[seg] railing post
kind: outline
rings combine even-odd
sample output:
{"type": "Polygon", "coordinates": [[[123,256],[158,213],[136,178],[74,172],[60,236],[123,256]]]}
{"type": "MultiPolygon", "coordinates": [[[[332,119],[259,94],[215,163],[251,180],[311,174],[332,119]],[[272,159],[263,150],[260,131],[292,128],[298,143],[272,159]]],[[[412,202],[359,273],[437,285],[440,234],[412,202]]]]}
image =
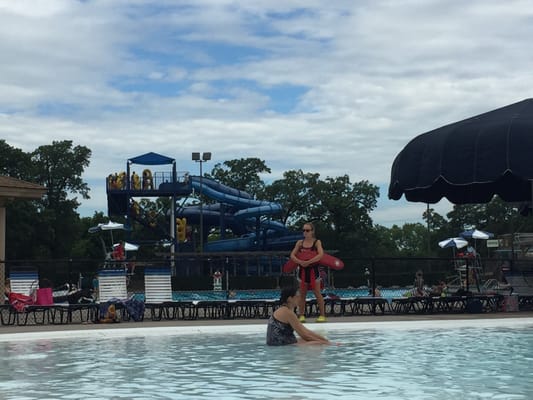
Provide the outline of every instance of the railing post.
{"type": "MultiPolygon", "coordinates": [[[[376,282],[375,275],[375,258],[373,257],[371,261],[371,265],[372,283],[372,289],[371,296],[374,297],[376,292],[375,289],[376,282]]],[[[376,312],[376,302],[374,298],[372,301],[372,312],[375,316],[376,312]]]]}

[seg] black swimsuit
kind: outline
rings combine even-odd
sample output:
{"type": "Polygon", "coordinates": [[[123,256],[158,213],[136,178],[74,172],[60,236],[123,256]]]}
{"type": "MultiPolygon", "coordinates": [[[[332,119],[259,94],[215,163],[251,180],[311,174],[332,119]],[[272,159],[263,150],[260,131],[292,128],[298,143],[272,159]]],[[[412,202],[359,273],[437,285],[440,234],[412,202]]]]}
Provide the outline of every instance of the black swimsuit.
{"type": "MultiPolygon", "coordinates": [[[[310,288],[314,288],[315,281],[320,278],[319,269],[319,264],[309,265],[307,268],[300,268],[299,272],[299,276],[302,284],[307,284],[310,288]]],[[[309,252],[313,252],[316,254],[317,249],[316,248],[316,244],[317,240],[316,239],[311,247],[303,247],[303,241],[298,253],[309,252]]]]}
{"type": "Polygon", "coordinates": [[[278,320],[272,315],[269,320],[267,327],[266,344],[272,346],[278,346],[292,344],[297,343],[297,339],[295,335],[294,336],[294,331],[290,324],[282,322],[278,320]]]}

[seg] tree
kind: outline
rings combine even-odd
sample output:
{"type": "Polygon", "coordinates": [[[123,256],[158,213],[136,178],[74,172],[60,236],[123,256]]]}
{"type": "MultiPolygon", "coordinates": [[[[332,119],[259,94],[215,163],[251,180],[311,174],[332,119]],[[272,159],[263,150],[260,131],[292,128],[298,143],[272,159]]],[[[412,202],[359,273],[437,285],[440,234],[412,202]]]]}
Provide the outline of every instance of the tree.
{"type": "Polygon", "coordinates": [[[35,202],[23,201],[11,201],[6,204],[6,259],[33,259],[40,252],[37,248],[40,242],[37,228],[39,216],[35,202]]]}
{"type": "Polygon", "coordinates": [[[372,220],[369,213],[376,207],[379,194],[379,190],[377,186],[371,185],[367,180],[352,184],[347,174],[343,176],[334,178],[328,177],[323,181],[319,181],[312,189],[310,216],[312,220],[320,220],[327,224],[333,230],[339,234],[343,234],[351,231],[355,227],[367,229],[372,227],[372,220]]]}
{"type": "Polygon", "coordinates": [[[53,258],[69,257],[76,240],[80,236],[81,224],[76,210],[80,204],[76,197],[70,198],[68,197],[79,193],[84,199],[88,199],[89,188],[81,177],[85,168],[89,165],[91,152],[86,146],[74,146],[71,140],[55,141],[50,145],[44,145],[37,148],[30,156],[35,169],[36,181],[47,187],[47,193],[42,202],[39,230],[40,241],[50,252],[49,256],[53,258]]]}
{"type": "Polygon", "coordinates": [[[420,223],[407,223],[402,226],[393,225],[390,230],[392,239],[398,252],[398,256],[411,257],[423,257],[427,255],[428,232],[426,227],[420,223]]]}
{"type": "Polygon", "coordinates": [[[282,221],[290,226],[299,227],[305,222],[310,221],[314,222],[326,246],[352,254],[363,254],[368,247],[369,231],[373,228],[370,213],[376,206],[379,189],[365,181],[351,184],[348,175],[321,180],[319,173],[305,173],[301,170],[284,172],[283,179],[276,181],[265,187],[265,193],[269,200],[279,202],[283,208],[282,221]]]}
{"type": "Polygon", "coordinates": [[[33,179],[33,170],[31,162],[31,156],[19,149],[14,148],[8,144],[2,139],[0,142],[0,174],[3,175],[19,179],[30,181],[33,179]]]}
{"type": "Polygon", "coordinates": [[[477,204],[455,205],[452,210],[447,215],[450,221],[450,226],[456,233],[456,234],[473,227],[491,232],[497,235],[516,232],[526,232],[533,231],[533,219],[529,216],[520,215],[517,204],[505,202],[496,196],[489,203],[481,204],[477,204]]]}
{"type": "Polygon", "coordinates": [[[89,228],[97,226],[100,223],[106,223],[109,219],[101,212],[95,212],[92,217],[87,217],[81,218],[80,223],[81,228],[79,237],[74,244],[70,255],[75,258],[103,259],[108,251],[110,251],[108,242],[106,242],[107,238],[105,237],[103,232],[95,233],[90,233],[89,228]]]}
{"type": "Polygon", "coordinates": [[[370,237],[373,225],[370,213],[376,206],[379,193],[378,187],[366,181],[351,183],[348,175],[334,178],[327,177],[325,181],[319,181],[312,191],[310,220],[321,221],[325,235],[324,240],[330,248],[340,249],[346,256],[364,256],[369,255],[369,251],[372,246],[370,237]]]}
{"type": "Polygon", "coordinates": [[[256,195],[262,191],[265,185],[259,175],[263,173],[271,173],[271,169],[267,167],[264,161],[257,158],[240,158],[242,159],[229,160],[221,164],[217,162],[211,173],[211,177],[219,182],[236,189],[244,191],[254,195],[256,195]]]}
{"type": "Polygon", "coordinates": [[[72,146],[72,141],[67,140],[63,141],[55,141],[50,145],[44,145],[37,148],[31,155],[31,160],[35,168],[35,175],[37,182],[47,187],[47,194],[45,202],[45,206],[53,208],[59,207],[63,204],[70,208],[76,209],[80,204],[75,197],[68,201],[68,194],[79,194],[85,199],[90,198],[88,185],[83,181],[81,177],[84,171],[85,167],[89,166],[91,153],[90,149],[84,146],[72,146]]]}
{"type": "Polygon", "coordinates": [[[391,229],[380,225],[375,225],[372,230],[370,236],[371,244],[369,252],[377,256],[378,255],[381,257],[399,257],[399,250],[396,243],[393,238],[392,234],[391,229]]]}
{"type": "Polygon", "coordinates": [[[425,244],[427,250],[425,254],[426,257],[433,257],[438,255],[440,250],[437,243],[447,238],[456,236],[459,234],[450,225],[449,221],[438,213],[437,214],[433,208],[428,208],[422,215],[424,221],[425,221],[429,236],[426,237],[427,243],[425,244]]]}
{"type": "Polygon", "coordinates": [[[312,188],[316,186],[319,180],[319,174],[315,173],[305,173],[301,170],[292,170],[284,172],[283,179],[277,180],[265,187],[264,193],[264,197],[272,201],[280,203],[283,209],[281,217],[281,221],[285,224],[296,226],[300,225],[310,219],[312,199],[312,188]]]}
{"type": "Polygon", "coordinates": [[[55,141],[50,145],[41,146],[31,153],[25,153],[8,145],[4,142],[0,142],[0,150],[13,165],[6,167],[2,165],[3,171],[13,176],[44,185],[47,189],[46,196],[41,200],[23,203],[15,202],[8,205],[8,224],[6,232],[6,253],[9,258],[65,258],[70,257],[73,246],[80,236],[82,227],[76,210],[79,205],[76,197],[70,199],[68,195],[81,194],[84,198],[88,198],[89,189],[86,183],[82,180],[81,176],[85,168],[89,163],[91,152],[88,148],[81,146],[73,146],[71,141],[55,141]]]}

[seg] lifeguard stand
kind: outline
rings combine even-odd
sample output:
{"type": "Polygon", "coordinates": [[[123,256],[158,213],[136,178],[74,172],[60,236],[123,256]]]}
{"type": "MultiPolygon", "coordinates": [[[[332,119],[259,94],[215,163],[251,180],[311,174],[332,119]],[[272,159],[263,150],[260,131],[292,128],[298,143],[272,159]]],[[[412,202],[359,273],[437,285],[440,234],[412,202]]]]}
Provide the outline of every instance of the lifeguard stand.
{"type": "Polygon", "coordinates": [[[458,275],[460,286],[467,291],[471,291],[476,288],[479,293],[481,289],[480,283],[482,279],[483,271],[483,267],[478,254],[466,251],[462,253],[458,253],[454,261],[455,263],[455,269],[458,275]]]}
{"type": "Polygon", "coordinates": [[[192,187],[188,172],[177,173],[175,159],[151,152],[127,160],[126,171],[108,175],[106,182],[109,216],[126,216],[126,225],[131,226],[134,221],[156,228],[145,221],[147,216],[132,199],[142,197],[172,197],[172,206],[169,224],[161,228],[172,242],[176,243],[174,216],[176,212],[176,197],[191,195],[192,187]],[[171,168],[163,171],[153,171],[149,168],[143,168],[141,172],[134,171],[132,167],[136,165],[148,166],[171,165],[171,168]]]}

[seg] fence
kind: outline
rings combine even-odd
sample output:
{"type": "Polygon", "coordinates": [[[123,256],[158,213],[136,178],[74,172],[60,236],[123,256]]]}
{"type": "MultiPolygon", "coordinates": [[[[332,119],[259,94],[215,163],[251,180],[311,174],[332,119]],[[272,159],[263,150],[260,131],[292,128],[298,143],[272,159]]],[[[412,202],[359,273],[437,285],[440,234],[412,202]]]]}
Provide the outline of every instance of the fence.
{"type": "MultiPolygon", "coordinates": [[[[279,287],[281,279],[285,276],[280,272],[288,256],[287,252],[234,252],[232,253],[184,253],[176,254],[173,259],[166,258],[135,260],[135,272],[130,278],[129,287],[140,291],[144,286],[144,268],[148,266],[171,266],[173,274],[173,290],[212,290],[212,275],[217,271],[224,274],[228,286],[223,289],[267,289],[279,287]]],[[[421,270],[424,275],[424,280],[427,285],[435,284],[442,279],[447,281],[456,276],[454,259],[431,258],[344,258],[340,255],[346,265],[342,271],[328,271],[328,285],[339,288],[357,287],[375,283],[379,287],[412,286],[417,271],[421,270]]],[[[98,271],[105,263],[101,260],[77,259],[67,260],[6,260],[6,277],[12,268],[33,267],[38,271],[40,279],[48,279],[55,288],[67,282],[76,283],[80,282],[82,286],[89,287],[98,271]]],[[[502,266],[518,271],[533,271],[533,260],[512,260],[482,259],[484,279],[498,278],[502,266]]]]}

